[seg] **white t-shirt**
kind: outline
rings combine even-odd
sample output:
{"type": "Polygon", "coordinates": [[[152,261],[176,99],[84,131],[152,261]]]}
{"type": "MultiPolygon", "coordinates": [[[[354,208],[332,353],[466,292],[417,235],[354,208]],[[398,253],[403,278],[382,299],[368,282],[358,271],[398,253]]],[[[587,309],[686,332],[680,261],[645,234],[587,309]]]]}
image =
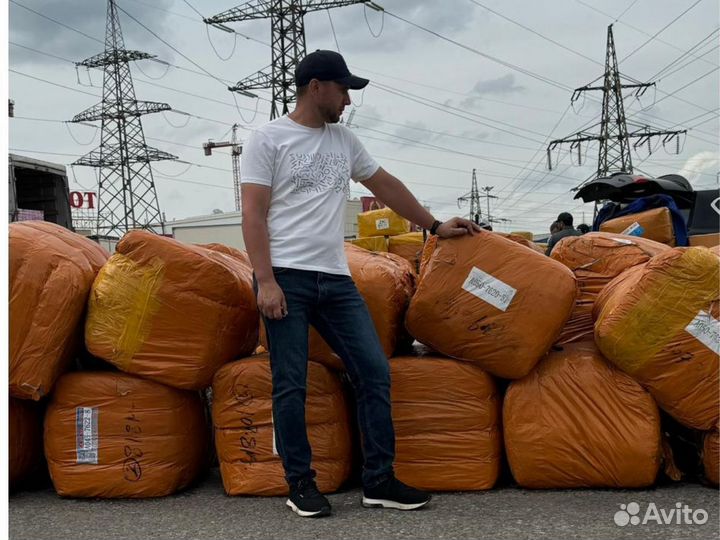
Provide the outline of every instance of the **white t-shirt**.
{"type": "Polygon", "coordinates": [[[243,150],[240,182],[264,185],[273,188],[267,219],[272,266],[350,275],[344,251],[344,216],[345,202],[349,194],[350,179],[360,182],[369,179],[380,167],[370,156],[356,136],[345,126],[338,124],[326,124],[320,128],[304,127],[285,116],[268,123],[253,131],[243,150]]]}

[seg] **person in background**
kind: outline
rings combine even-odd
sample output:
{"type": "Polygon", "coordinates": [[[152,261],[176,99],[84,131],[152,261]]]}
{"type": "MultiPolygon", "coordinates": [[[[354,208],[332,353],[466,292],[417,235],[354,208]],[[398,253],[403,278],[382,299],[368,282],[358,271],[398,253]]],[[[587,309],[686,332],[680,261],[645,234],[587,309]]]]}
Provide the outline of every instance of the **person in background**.
{"type": "Polygon", "coordinates": [[[579,224],[577,227],[577,230],[580,231],[581,234],[587,234],[591,230],[589,225],[588,225],[584,223],[583,224],[579,224]]]}
{"type": "Polygon", "coordinates": [[[551,234],[546,251],[546,256],[550,255],[555,245],[562,239],[569,236],[580,236],[582,233],[573,227],[573,216],[567,212],[563,212],[558,215],[557,221],[551,226],[551,233],[554,225],[556,232],[551,234]]]}

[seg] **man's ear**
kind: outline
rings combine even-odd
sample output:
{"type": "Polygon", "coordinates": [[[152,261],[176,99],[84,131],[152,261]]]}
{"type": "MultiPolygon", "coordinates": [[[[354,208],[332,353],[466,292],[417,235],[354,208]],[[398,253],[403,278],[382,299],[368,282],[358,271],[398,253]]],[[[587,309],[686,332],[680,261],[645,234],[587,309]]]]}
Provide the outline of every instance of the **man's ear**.
{"type": "Polygon", "coordinates": [[[312,79],[309,84],[309,89],[308,87],[309,92],[313,95],[317,95],[320,89],[320,83],[321,82],[316,79],[312,79]]]}

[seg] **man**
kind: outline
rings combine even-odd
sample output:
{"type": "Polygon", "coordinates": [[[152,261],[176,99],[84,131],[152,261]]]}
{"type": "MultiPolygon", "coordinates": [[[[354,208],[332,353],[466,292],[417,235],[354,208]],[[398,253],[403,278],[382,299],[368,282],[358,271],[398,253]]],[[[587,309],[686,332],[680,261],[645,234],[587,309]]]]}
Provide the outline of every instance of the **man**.
{"type": "Polygon", "coordinates": [[[297,105],[294,111],[255,130],[243,150],[242,175],[243,234],[256,279],[257,303],[267,329],[273,385],[273,418],[278,452],[282,459],[291,494],[286,504],[301,517],[328,516],[332,507],[316,487],[305,423],[305,408],[309,325],[313,325],[342,359],[355,390],[364,455],[362,505],[406,510],[418,508],[430,502],[430,495],[401,483],[393,474],[394,432],[391,415],[389,366],[367,308],[350,275],[344,251],[344,208],[351,178],[367,187],[376,197],[405,218],[444,238],[473,233],[480,229],[467,219],[455,218],[443,223],[434,219],[400,181],[379,167],[351,131],[338,123],[345,107],[351,103],[348,91],[364,88],[369,81],[351,74],[340,54],[319,50],[306,56],[296,68],[297,105]]]}
{"type": "Polygon", "coordinates": [[[557,243],[563,238],[570,236],[579,236],[583,233],[581,233],[573,227],[573,217],[570,213],[564,212],[559,214],[556,221],[551,226],[551,233],[554,227],[557,232],[552,233],[547,245],[546,254],[548,257],[557,243]]]}

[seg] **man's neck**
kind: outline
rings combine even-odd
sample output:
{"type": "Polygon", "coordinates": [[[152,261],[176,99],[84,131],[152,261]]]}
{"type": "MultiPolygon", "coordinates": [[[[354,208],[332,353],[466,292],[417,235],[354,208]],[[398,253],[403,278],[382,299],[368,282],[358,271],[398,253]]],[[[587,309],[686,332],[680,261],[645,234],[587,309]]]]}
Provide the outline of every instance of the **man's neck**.
{"type": "Polygon", "coordinates": [[[293,112],[289,113],[288,117],[295,122],[306,127],[316,128],[320,128],[324,126],[325,122],[321,117],[317,111],[313,111],[299,105],[298,105],[293,112]]]}

